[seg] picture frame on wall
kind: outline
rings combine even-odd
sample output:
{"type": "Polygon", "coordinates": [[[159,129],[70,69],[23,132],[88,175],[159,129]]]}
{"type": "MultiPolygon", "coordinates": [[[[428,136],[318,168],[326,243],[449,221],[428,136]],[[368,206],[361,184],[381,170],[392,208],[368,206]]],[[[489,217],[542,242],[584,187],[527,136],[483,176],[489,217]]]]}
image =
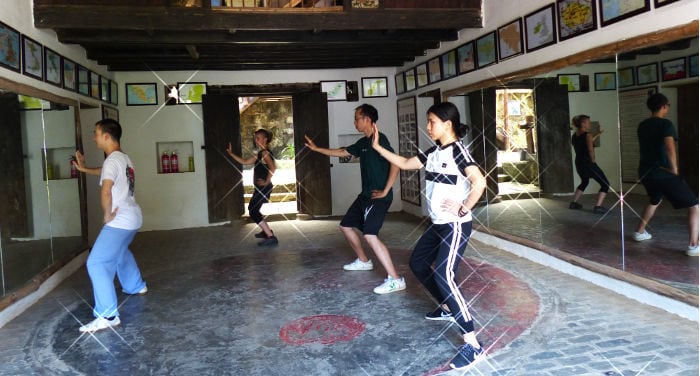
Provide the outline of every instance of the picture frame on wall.
{"type": "Polygon", "coordinates": [[[441,68],[440,59],[441,58],[437,57],[428,61],[428,73],[429,83],[433,83],[438,82],[442,80],[442,73],[441,68]]]}
{"type": "Polygon", "coordinates": [[[76,64],[71,60],[67,58],[63,57],[62,60],[62,84],[65,89],[73,91],[77,91],[77,79],[76,64]]]}
{"type": "Polygon", "coordinates": [[[681,57],[673,59],[664,61],[661,62],[661,75],[662,81],[671,81],[686,78],[687,76],[685,57],[681,57]]]}
{"type": "Polygon", "coordinates": [[[624,19],[646,12],[650,10],[650,0],[599,0],[600,18],[601,28],[624,19]]]}
{"type": "Polygon", "coordinates": [[[429,83],[428,78],[427,64],[423,63],[415,67],[416,81],[416,86],[417,88],[425,86],[429,83]]]}
{"type": "Polygon", "coordinates": [[[157,87],[156,83],[126,83],[125,88],[126,106],[157,105],[158,101],[157,91],[157,87]]]}
{"type": "MultiPolygon", "coordinates": [[[[398,139],[398,154],[405,157],[409,158],[415,155],[418,142],[418,124],[416,99],[415,95],[397,100],[398,139]]],[[[417,205],[421,205],[421,182],[419,170],[402,170],[399,176],[401,189],[401,199],[407,202],[417,205]]]]}
{"type": "Polygon", "coordinates": [[[119,112],[117,108],[110,106],[102,104],[101,106],[102,112],[102,118],[105,119],[107,118],[119,121],[119,112]]]}
{"type": "Polygon", "coordinates": [[[555,8],[554,4],[550,4],[529,14],[524,17],[524,26],[525,46],[526,52],[531,52],[556,43],[555,8]]]}
{"type": "Polygon", "coordinates": [[[118,84],[114,81],[110,80],[110,103],[115,104],[113,105],[118,105],[118,84]]]}
{"type": "Polygon", "coordinates": [[[642,85],[654,83],[658,82],[658,64],[655,62],[653,63],[637,66],[636,71],[637,84],[642,85]]]}
{"type": "Polygon", "coordinates": [[[22,49],[21,44],[21,34],[17,30],[2,22],[0,22],[0,66],[12,70],[16,72],[20,72],[21,66],[21,53],[22,49]]]}
{"type": "Polygon", "coordinates": [[[459,75],[466,73],[476,70],[476,60],[474,46],[474,41],[471,41],[457,48],[457,56],[458,62],[457,66],[459,75]]]}
{"type": "Polygon", "coordinates": [[[442,74],[444,79],[453,77],[457,75],[456,56],[456,50],[452,50],[443,54],[440,58],[442,69],[442,74]]]}
{"type": "Polygon", "coordinates": [[[362,87],[362,94],[364,98],[381,97],[388,97],[387,77],[364,77],[361,79],[362,87]]]}
{"type": "Polygon", "coordinates": [[[90,92],[90,88],[89,83],[90,78],[89,71],[84,66],[77,64],[77,80],[78,92],[84,95],[89,96],[90,92]]]}
{"type": "Polygon", "coordinates": [[[566,85],[568,92],[577,92],[581,91],[581,74],[557,74],[558,83],[561,85],[566,85]]]}
{"type": "Polygon", "coordinates": [[[616,76],[615,72],[600,72],[594,74],[594,87],[595,91],[604,91],[615,90],[617,89],[616,84],[616,76]]]}
{"type": "Polygon", "coordinates": [[[654,0],[654,7],[656,8],[675,2],[680,0],[654,0]]]}
{"type": "Polygon", "coordinates": [[[110,88],[110,80],[102,76],[100,76],[100,99],[105,102],[109,102],[110,88]]]}
{"type": "Polygon", "coordinates": [[[62,64],[61,55],[52,50],[48,48],[44,47],[44,79],[46,82],[56,86],[61,87],[62,64]]]}
{"type": "Polygon", "coordinates": [[[558,39],[561,41],[581,35],[597,29],[596,6],[595,0],[557,0],[556,7],[558,31],[558,39]]]}
{"type": "Polygon", "coordinates": [[[346,100],[349,102],[355,102],[359,101],[359,97],[360,95],[358,89],[358,81],[346,81],[346,100]]]}
{"type": "Polygon", "coordinates": [[[100,98],[100,77],[96,72],[90,71],[90,96],[94,98],[100,98]]]}
{"type": "Polygon", "coordinates": [[[43,81],[43,46],[36,41],[22,34],[22,60],[23,74],[43,81]]]}
{"type": "Polygon", "coordinates": [[[202,104],[202,96],[207,93],[207,82],[178,82],[177,85],[179,99],[178,97],[178,104],[202,104]]]}
{"type": "Polygon", "coordinates": [[[337,80],[335,81],[320,81],[321,91],[327,93],[327,101],[345,101],[347,97],[347,87],[346,80],[337,80]]]}
{"type": "Polygon", "coordinates": [[[405,78],[406,92],[411,91],[416,89],[416,84],[415,69],[411,68],[413,69],[410,69],[404,73],[405,78]]]}
{"type": "Polygon", "coordinates": [[[691,77],[697,77],[698,75],[698,55],[690,55],[692,56],[688,56],[688,76],[691,77]]]}
{"type": "Polygon", "coordinates": [[[618,87],[623,88],[633,86],[635,85],[635,75],[633,67],[627,67],[618,70],[618,87]]]}
{"type": "Polygon", "coordinates": [[[497,52],[496,31],[493,31],[478,38],[475,45],[476,53],[476,65],[478,69],[484,68],[485,67],[496,63],[498,59],[497,52]]]}
{"type": "Polygon", "coordinates": [[[396,92],[397,94],[401,94],[405,92],[406,90],[405,85],[404,76],[403,72],[402,72],[395,75],[395,84],[396,92]]]}
{"type": "Polygon", "coordinates": [[[506,59],[523,54],[523,42],[522,23],[522,19],[518,17],[518,19],[498,28],[497,32],[498,34],[498,55],[500,60],[506,59]]]}

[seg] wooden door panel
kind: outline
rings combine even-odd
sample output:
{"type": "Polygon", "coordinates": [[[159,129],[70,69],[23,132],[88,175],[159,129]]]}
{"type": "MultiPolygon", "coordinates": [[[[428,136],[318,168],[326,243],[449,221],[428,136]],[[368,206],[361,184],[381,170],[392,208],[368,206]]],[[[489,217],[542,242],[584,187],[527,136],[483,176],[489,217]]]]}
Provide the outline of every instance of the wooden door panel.
{"type": "Polygon", "coordinates": [[[28,213],[25,180],[25,164],[22,146],[22,133],[19,112],[19,103],[17,94],[11,93],[1,93],[0,98],[0,111],[3,115],[3,119],[0,123],[0,162],[2,166],[0,170],[0,194],[3,198],[0,202],[0,225],[3,243],[11,237],[26,237],[31,236],[28,223],[28,213]]]}
{"type": "Polygon", "coordinates": [[[548,194],[572,192],[574,183],[571,154],[568,93],[566,86],[558,83],[556,79],[547,79],[537,82],[534,93],[537,140],[539,171],[539,181],[542,192],[548,194]]]}

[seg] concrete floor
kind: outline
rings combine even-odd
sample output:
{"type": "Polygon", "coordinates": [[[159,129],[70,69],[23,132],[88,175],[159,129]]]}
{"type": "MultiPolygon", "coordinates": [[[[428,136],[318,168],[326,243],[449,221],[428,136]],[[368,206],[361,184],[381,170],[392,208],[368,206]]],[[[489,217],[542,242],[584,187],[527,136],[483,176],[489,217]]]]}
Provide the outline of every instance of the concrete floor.
{"type": "MultiPolygon", "coordinates": [[[[244,221],[217,227],[139,233],[132,247],[150,291],[145,297],[119,294],[122,325],[114,331],[102,331],[93,336],[78,334],[80,323],[91,319],[92,289],[84,267],[0,331],[0,375],[433,375],[443,373],[459,342],[458,332],[448,323],[426,321],[422,315],[436,307],[407,269],[410,250],[425,226],[420,219],[401,213],[390,214],[380,235],[390,248],[397,268],[407,279],[406,291],[380,296],[370,291],[386,277],[380,266],[369,272],[345,272],[341,266],[354,258],[337,229],[338,219],[304,221],[290,220],[271,223],[281,245],[267,250],[255,246],[257,227],[244,221]]],[[[698,375],[698,342],[697,323],[632,300],[474,240],[457,275],[473,309],[480,340],[489,348],[489,357],[467,374],[479,375],[698,375]]]]}

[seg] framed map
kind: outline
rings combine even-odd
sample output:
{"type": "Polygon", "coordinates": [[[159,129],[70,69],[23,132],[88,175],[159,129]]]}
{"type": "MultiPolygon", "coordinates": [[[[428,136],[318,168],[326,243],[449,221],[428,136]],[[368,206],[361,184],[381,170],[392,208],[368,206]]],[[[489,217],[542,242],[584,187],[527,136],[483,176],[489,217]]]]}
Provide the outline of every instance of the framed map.
{"type": "Polygon", "coordinates": [[[62,63],[60,55],[54,51],[48,48],[44,47],[44,77],[45,81],[52,84],[60,87],[61,85],[62,63]]]}
{"type": "Polygon", "coordinates": [[[636,69],[637,84],[640,85],[648,84],[658,82],[658,65],[655,61],[654,63],[647,64],[639,66],[636,69]]]}
{"type": "Polygon", "coordinates": [[[476,64],[478,68],[482,68],[497,63],[496,37],[496,33],[497,32],[493,31],[481,37],[476,40],[476,64]]]}
{"type": "Polygon", "coordinates": [[[498,55],[501,60],[509,58],[523,53],[523,44],[522,21],[519,17],[517,20],[498,28],[498,55]]]}
{"type": "Polygon", "coordinates": [[[64,88],[73,91],[77,91],[77,81],[76,64],[71,60],[63,57],[62,62],[62,80],[64,88]]]}
{"type": "Polygon", "coordinates": [[[337,81],[320,81],[321,91],[327,93],[327,101],[345,101],[347,97],[347,82],[344,80],[337,81]]]}
{"type": "Polygon", "coordinates": [[[16,30],[1,22],[0,23],[0,66],[19,72],[21,59],[20,58],[21,47],[20,42],[20,33],[16,30]]]}
{"type": "Polygon", "coordinates": [[[43,79],[43,46],[34,40],[23,35],[22,38],[22,49],[23,73],[28,76],[41,80],[43,79]]]}
{"type": "Polygon", "coordinates": [[[530,52],[556,43],[556,37],[554,12],[554,4],[551,4],[532,13],[524,17],[525,27],[525,37],[526,51],[530,52]]]}
{"type": "Polygon", "coordinates": [[[157,105],[157,100],[156,83],[125,83],[126,103],[127,106],[147,105],[157,105]]]}
{"type": "Polygon", "coordinates": [[[416,70],[412,68],[405,72],[405,81],[406,91],[410,91],[416,89],[415,71],[416,70]]]}
{"type": "Polygon", "coordinates": [[[635,77],[634,70],[631,66],[626,68],[622,68],[618,70],[618,87],[621,88],[627,87],[635,85],[635,77]]]}
{"type": "Polygon", "coordinates": [[[596,16],[596,9],[595,0],[557,0],[557,16],[559,28],[559,40],[562,41],[591,31],[597,29],[596,16]]]}
{"type": "Polygon", "coordinates": [[[457,52],[458,64],[458,70],[459,74],[463,74],[472,71],[476,69],[476,61],[474,47],[474,43],[475,42],[471,41],[457,48],[457,52]]]}
{"type": "Polygon", "coordinates": [[[435,57],[437,58],[432,59],[428,62],[429,82],[432,83],[440,81],[442,78],[441,65],[439,57],[435,57]]]}
{"type": "Polygon", "coordinates": [[[405,86],[404,75],[403,73],[399,73],[395,75],[395,81],[396,93],[399,94],[405,92],[405,86]]]}
{"type": "Polygon", "coordinates": [[[601,26],[605,26],[633,16],[648,11],[650,8],[650,4],[649,0],[598,0],[600,8],[600,20],[601,26]]]}
{"type": "Polygon", "coordinates": [[[616,88],[616,76],[615,72],[603,72],[601,73],[595,73],[594,77],[595,81],[594,86],[596,91],[600,91],[615,90],[616,88]]]}
{"type": "MultiPolygon", "coordinates": [[[[412,96],[397,101],[398,134],[399,140],[398,154],[404,157],[410,158],[417,154],[418,146],[418,139],[416,109],[416,98],[412,96]]],[[[401,199],[412,204],[421,205],[421,193],[420,174],[419,170],[400,170],[401,199]]]]}
{"type": "Polygon", "coordinates": [[[89,76],[89,72],[86,68],[81,65],[77,65],[77,84],[79,93],[85,95],[89,95],[90,93],[89,81],[90,77],[89,76]]]}
{"type": "Polygon", "coordinates": [[[90,96],[94,98],[100,98],[100,76],[95,72],[90,71],[90,96]]]}
{"type": "Polygon", "coordinates": [[[686,70],[685,57],[681,57],[679,58],[665,61],[661,62],[661,75],[662,81],[670,81],[678,79],[686,78],[687,74],[686,70]]]}
{"type": "MultiPolygon", "coordinates": [[[[202,97],[207,91],[207,82],[179,82],[177,85],[179,98],[177,103],[184,104],[202,104],[202,97]]],[[[343,83],[347,83],[344,80],[343,83]]]]}
{"type": "Polygon", "coordinates": [[[419,87],[426,86],[428,83],[428,76],[427,65],[428,64],[424,63],[419,65],[415,67],[416,75],[416,86],[419,87]]]}
{"type": "Polygon", "coordinates": [[[388,97],[387,78],[385,77],[363,77],[361,80],[363,97],[365,98],[372,97],[388,97]]]}
{"type": "Polygon", "coordinates": [[[441,61],[443,77],[446,79],[454,76],[457,74],[456,59],[456,50],[452,50],[440,56],[441,61]]]}

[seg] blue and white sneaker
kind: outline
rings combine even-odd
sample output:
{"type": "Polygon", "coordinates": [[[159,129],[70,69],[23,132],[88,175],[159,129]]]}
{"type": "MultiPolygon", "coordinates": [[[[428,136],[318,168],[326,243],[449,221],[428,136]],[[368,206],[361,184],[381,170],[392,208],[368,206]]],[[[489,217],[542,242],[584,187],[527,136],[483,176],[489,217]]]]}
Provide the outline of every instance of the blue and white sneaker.
{"type": "Polygon", "coordinates": [[[425,319],[436,321],[453,321],[453,316],[451,312],[445,310],[441,307],[440,306],[433,311],[425,314],[425,319]]]}
{"type": "Polygon", "coordinates": [[[457,370],[466,370],[472,366],[485,357],[483,348],[480,343],[480,348],[476,348],[470,344],[465,344],[460,347],[457,355],[451,360],[450,365],[451,368],[457,370]]]}

